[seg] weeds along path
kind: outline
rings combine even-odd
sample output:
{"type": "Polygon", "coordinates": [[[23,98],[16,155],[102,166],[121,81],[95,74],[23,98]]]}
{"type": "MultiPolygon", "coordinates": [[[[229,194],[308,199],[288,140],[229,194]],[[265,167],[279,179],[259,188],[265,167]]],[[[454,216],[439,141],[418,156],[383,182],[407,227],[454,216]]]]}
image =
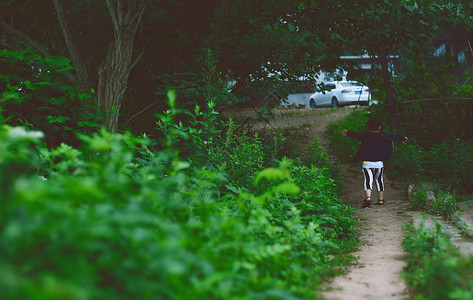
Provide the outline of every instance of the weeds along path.
{"type": "MultiPolygon", "coordinates": [[[[405,287],[400,277],[400,273],[405,264],[402,258],[404,253],[401,244],[404,237],[403,226],[412,219],[406,212],[407,207],[405,191],[398,188],[395,183],[386,178],[385,205],[381,206],[374,205],[370,208],[360,209],[364,196],[362,188],[361,166],[355,163],[341,165],[344,174],[345,188],[342,198],[344,202],[356,208],[355,216],[358,221],[357,225],[360,229],[361,245],[358,251],[352,254],[358,259],[349,269],[347,273],[336,278],[326,286],[326,291],[319,296],[325,299],[348,299],[352,300],[361,299],[402,299],[406,297],[405,287]]],[[[351,112],[353,108],[342,108],[340,109],[286,109],[274,111],[274,118],[268,122],[253,122],[253,129],[258,131],[272,133],[283,132],[297,142],[297,146],[303,154],[306,147],[313,145],[314,140],[318,137],[319,143],[330,156],[330,143],[327,130],[330,123],[343,119],[351,112]]],[[[250,110],[229,112],[229,116],[240,122],[251,120],[256,120],[256,114],[250,110]]],[[[372,201],[377,202],[376,193],[374,193],[372,201]]]]}
{"type": "MultiPolygon", "coordinates": [[[[405,236],[403,230],[405,224],[411,221],[411,217],[406,212],[407,207],[405,191],[397,188],[394,182],[385,179],[386,186],[385,197],[386,204],[382,206],[373,205],[369,208],[360,209],[364,196],[362,189],[361,168],[357,163],[352,165],[342,165],[345,175],[346,187],[342,197],[344,201],[357,209],[355,216],[358,221],[357,225],[360,229],[361,245],[358,251],[352,254],[358,259],[349,269],[347,274],[337,277],[326,286],[327,291],[320,296],[324,299],[369,299],[405,299],[407,295],[404,283],[400,278],[400,273],[405,265],[402,257],[404,254],[401,243],[405,236]]],[[[374,194],[372,199],[375,203],[377,199],[374,194]]]]}
{"type": "MultiPolygon", "coordinates": [[[[361,174],[361,167],[359,163],[350,163],[341,165],[344,176],[345,187],[342,197],[343,201],[356,209],[355,215],[360,232],[361,240],[361,245],[358,251],[352,254],[358,259],[349,268],[347,273],[336,278],[326,286],[326,291],[319,296],[324,299],[375,300],[384,299],[405,299],[408,295],[400,274],[404,266],[402,242],[405,236],[403,229],[406,223],[411,222],[412,218],[407,213],[406,191],[385,177],[386,190],[385,195],[385,206],[372,205],[370,208],[360,209],[365,195],[362,187],[363,181],[361,174]]],[[[328,138],[327,127],[330,123],[338,121],[350,113],[353,108],[345,108],[334,111],[330,109],[323,117],[315,118],[304,132],[306,139],[300,141],[299,146],[301,150],[312,144],[314,139],[318,138],[325,151],[330,155],[330,142],[328,138]]],[[[373,203],[377,202],[376,192],[372,198],[373,203]]]]}
{"type": "MultiPolygon", "coordinates": [[[[405,299],[409,299],[404,282],[400,279],[400,274],[404,266],[402,242],[405,237],[404,230],[405,224],[410,223],[416,224],[424,220],[422,213],[414,213],[408,209],[405,189],[398,186],[396,182],[389,180],[389,170],[386,170],[385,183],[386,187],[385,194],[386,204],[381,206],[373,205],[369,208],[361,209],[364,196],[362,185],[361,167],[359,163],[347,163],[341,165],[344,176],[345,187],[342,197],[343,201],[356,209],[355,214],[361,238],[361,244],[357,252],[351,254],[358,259],[347,269],[347,273],[335,278],[324,286],[324,291],[318,295],[320,299],[335,300],[405,299]]],[[[354,108],[342,108],[340,109],[290,109],[274,110],[274,118],[268,122],[256,122],[257,117],[253,110],[244,110],[229,112],[229,116],[238,122],[249,121],[252,129],[271,135],[282,133],[289,139],[296,142],[298,148],[304,156],[304,149],[312,145],[316,137],[327,154],[332,158],[330,144],[328,136],[328,124],[344,119],[354,108]]],[[[464,223],[473,226],[473,200],[461,206],[465,209],[461,217],[464,223]]],[[[471,241],[463,247],[471,253],[471,241]]],[[[373,204],[378,200],[374,191],[372,199],[373,204]]],[[[433,222],[427,222],[426,225],[435,226],[433,222]]],[[[454,233],[458,230],[453,228],[450,233],[454,233]]],[[[459,237],[456,243],[463,242],[459,237]]]]}
{"type": "MultiPolygon", "coordinates": [[[[358,251],[352,254],[358,259],[348,269],[346,274],[338,277],[326,285],[325,290],[319,297],[323,299],[345,299],[349,300],[364,299],[402,299],[407,297],[404,284],[400,278],[400,273],[405,264],[402,258],[404,253],[401,244],[404,237],[403,227],[411,218],[406,212],[407,204],[405,191],[398,188],[394,182],[385,179],[386,187],[385,196],[386,204],[382,206],[373,205],[371,208],[361,209],[361,205],[364,198],[362,187],[361,166],[357,163],[341,165],[344,174],[345,188],[342,198],[344,202],[356,208],[355,216],[358,221],[357,225],[360,229],[361,245],[358,251]]],[[[260,131],[283,132],[297,141],[297,145],[303,154],[303,149],[313,144],[314,139],[319,138],[319,143],[330,156],[330,148],[327,130],[329,124],[342,119],[348,115],[353,108],[332,109],[288,109],[275,111],[275,118],[268,123],[256,123],[254,128],[260,131]]],[[[251,118],[251,115],[232,115],[241,120],[245,118],[251,118]]],[[[377,201],[375,192],[372,201],[377,201]]]]}

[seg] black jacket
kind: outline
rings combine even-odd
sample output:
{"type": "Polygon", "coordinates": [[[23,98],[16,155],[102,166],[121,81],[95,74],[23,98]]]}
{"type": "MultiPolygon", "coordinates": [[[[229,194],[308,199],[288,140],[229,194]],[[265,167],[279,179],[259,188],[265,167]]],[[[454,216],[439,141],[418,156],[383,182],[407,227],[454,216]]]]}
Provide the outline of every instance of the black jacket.
{"type": "Polygon", "coordinates": [[[388,132],[370,133],[372,132],[362,132],[348,131],[347,134],[349,136],[357,139],[361,141],[361,144],[354,158],[357,162],[358,160],[365,161],[386,161],[390,159],[393,152],[393,147],[392,140],[405,141],[405,136],[396,133],[388,132]]]}

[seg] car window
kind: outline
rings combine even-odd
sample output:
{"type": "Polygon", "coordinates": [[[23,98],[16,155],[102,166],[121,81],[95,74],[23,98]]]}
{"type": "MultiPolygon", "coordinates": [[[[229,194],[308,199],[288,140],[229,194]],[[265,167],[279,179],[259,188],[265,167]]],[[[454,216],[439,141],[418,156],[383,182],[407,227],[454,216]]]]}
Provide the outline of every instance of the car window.
{"type": "Polygon", "coordinates": [[[326,89],[331,90],[336,88],[335,84],[329,83],[331,84],[327,84],[325,85],[326,89]]]}
{"type": "Polygon", "coordinates": [[[345,87],[360,86],[364,86],[361,83],[357,82],[345,82],[340,84],[342,85],[340,86],[345,87]]]}

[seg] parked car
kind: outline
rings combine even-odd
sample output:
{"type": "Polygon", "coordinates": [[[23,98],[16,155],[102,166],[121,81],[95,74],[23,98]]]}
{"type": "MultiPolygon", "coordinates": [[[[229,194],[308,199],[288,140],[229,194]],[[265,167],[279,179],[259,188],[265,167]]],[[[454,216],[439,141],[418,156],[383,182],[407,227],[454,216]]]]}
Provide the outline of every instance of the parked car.
{"type": "Polygon", "coordinates": [[[355,104],[362,105],[368,105],[371,98],[370,89],[357,81],[335,81],[326,83],[324,89],[316,92],[310,96],[309,105],[310,108],[315,108],[321,106],[329,106],[336,107],[355,104]]]}

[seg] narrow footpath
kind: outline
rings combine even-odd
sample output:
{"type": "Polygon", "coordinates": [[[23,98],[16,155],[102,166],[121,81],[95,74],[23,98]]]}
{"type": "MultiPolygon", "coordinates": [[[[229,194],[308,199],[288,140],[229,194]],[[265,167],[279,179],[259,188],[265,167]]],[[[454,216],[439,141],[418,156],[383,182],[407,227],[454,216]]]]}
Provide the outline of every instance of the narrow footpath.
{"type": "MultiPolygon", "coordinates": [[[[407,188],[389,179],[389,167],[385,172],[385,204],[381,206],[373,205],[369,208],[361,209],[364,196],[360,163],[348,163],[341,166],[344,176],[345,187],[342,200],[356,209],[355,215],[361,238],[361,244],[358,250],[351,254],[358,259],[348,269],[346,274],[335,278],[324,287],[324,291],[319,295],[319,299],[334,300],[360,300],[409,299],[405,284],[401,278],[401,271],[406,264],[403,258],[405,253],[402,247],[402,242],[405,237],[404,226],[410,223],[416,226],[434,227],[437,221],[453,236],[453,242],[465,253],[473,254],[473,243],[460,235],[457,229],[448,222],[410,209],[407,200],[407,188]]],[[[327,109],[303,110],[285,110],[275,111],[275,118],[268,123],[264,122],[254,125],[254,129],[258,129],[264,132],[289,132],[297,141],[298,148],[303,154],[305,148],[312,145],[316,137],[324,150],[331,158],[330,149],[330,143],[327,130],[328,124],[344,119],[354,108],[347,107],[334,110],[327,109]]],[[[464,210],[461,219],[466,226],[473,227],[473,203],[461,203],[464,210]]],[[[255,118],[254,112],[241,113],[234,112],[229,115],[238,120],[245,120],[249,117],[255,118]]],[[[372,202],[377,203],[377,196],[375,191],[372,196],[372,202]]]]}
{"type": "MultiPolygon", "coordinates": [[[[406,299],[408,295],[404,283],[400,277],[400,273],[405,265],[403,258],[404,252],[401,243],[405,236],[403,229],[406,223],[411,222],[412,219],[407,212],[406,192],[394,183],[385,179],[386,188],[385,195],[385,204],[381,206],[373,205],[369,208],[361,209],[364,196],[362,185],[361,166],[355,163],[351,165],[344,165],[346,187],[342,197],[343,201],[357,209],[355,213],[361,237],[361,245],[358,251],[353,254],[358,260],[351,266],[347,274],[337,277],[327,285],[327,291],[320,296],[324,299],[376,300],[387,299],[406,299]]],[[[376,193],[373,193],[372,202],[377,203],[376,193]]]]}

